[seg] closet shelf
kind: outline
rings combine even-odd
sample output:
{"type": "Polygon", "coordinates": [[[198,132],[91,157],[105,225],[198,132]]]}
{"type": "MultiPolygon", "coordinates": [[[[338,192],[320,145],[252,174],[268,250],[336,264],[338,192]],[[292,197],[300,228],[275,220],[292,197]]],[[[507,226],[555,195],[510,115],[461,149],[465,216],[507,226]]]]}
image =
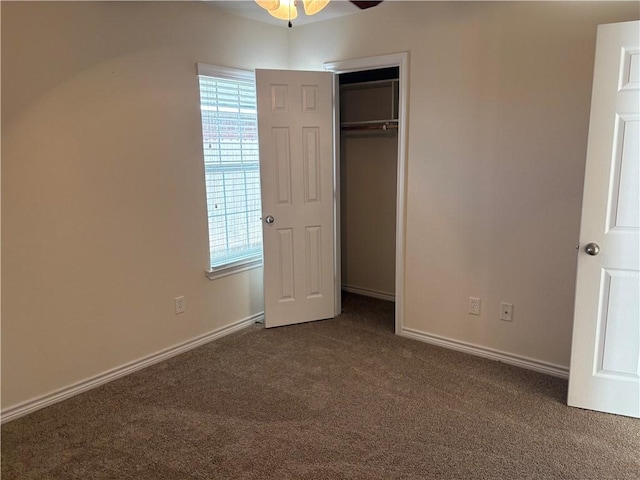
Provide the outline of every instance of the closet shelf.
{"type": "Polygon", "coordinates": [[[372,80],[367,81],[357,82],[344,84],[340,85],[341,90],[361,89],[366,88],[376,88],[388,86],[392,87],[399,82],[399,79],[395,78],[394,79],[378,80],[370,81],[372,80]]]}

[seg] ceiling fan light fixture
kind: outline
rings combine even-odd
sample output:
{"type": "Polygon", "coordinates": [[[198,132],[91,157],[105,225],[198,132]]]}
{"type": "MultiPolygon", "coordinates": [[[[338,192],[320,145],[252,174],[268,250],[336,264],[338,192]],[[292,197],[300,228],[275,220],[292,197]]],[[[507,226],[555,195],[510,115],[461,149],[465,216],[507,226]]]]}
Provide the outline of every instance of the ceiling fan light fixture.
{"type": "Polygon", "coordinates": [[[272,11],[277,9],[280,7],[281,1],[279,0],[255,0],[258,5],[264,9],[268,11],[272,11]]]}
{"type": "Polygon", "coordinates": [[[272,16],[278,19],[285,20],[292,20],[296,19],[298,15],[295,0],[280,0],[280,5],[277,9],[273,10],[268,10],[268,13],[272,16]]]}
{"type": "Polygon", "coordinates": [[[303,0],[305,14],[309,16],[317,13],[327,6],[330,0],[303,0]]]}

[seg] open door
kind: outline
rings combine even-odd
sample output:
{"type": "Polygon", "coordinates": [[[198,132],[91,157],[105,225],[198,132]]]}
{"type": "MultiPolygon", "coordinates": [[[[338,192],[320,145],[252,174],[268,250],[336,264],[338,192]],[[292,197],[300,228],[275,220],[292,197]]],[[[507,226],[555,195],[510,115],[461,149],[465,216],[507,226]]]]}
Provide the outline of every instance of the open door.
{"type": "Polygon", "coordinates": [[[569,384],[568,405],[640,418],[640,147],[640,21],[601,26],[598,30],[580,238],[573,337],[569,384]]]}
{"type": "Polygon", "coordinates": [[[274,327],[334,317],[335,285],[335,224],[333,122],[333,73],[327,72],[269,70],[256,70],[256,76],[263,224],[265,327],[274,327]]]}

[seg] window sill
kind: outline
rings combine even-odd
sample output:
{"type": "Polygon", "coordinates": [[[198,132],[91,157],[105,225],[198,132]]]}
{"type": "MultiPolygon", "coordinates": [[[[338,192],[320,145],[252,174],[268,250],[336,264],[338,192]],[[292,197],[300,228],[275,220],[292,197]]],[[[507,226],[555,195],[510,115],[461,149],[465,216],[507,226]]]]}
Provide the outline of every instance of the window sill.
{"type": "Polygon", "coordinates": [[[239,264],[222,267],[205,271],[205,275],[209,280],[213,280],[227,276],[238,273],[260,267],[263,265],[262,257],[248,262],[239,264]]]}

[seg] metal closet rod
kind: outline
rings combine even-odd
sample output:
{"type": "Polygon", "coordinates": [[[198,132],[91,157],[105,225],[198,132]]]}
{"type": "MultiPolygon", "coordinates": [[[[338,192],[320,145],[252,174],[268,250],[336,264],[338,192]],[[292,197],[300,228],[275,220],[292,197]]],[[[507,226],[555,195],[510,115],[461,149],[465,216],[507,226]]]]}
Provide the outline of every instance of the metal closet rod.
{"type": "Polygon", "coordinates": [[[342,130],[350,131],[375,130],[394,130],[398,128],[398,122],[391,122],[385,121],[383,122],[364,122],[344,123],[340,126],[342,130]]]}

